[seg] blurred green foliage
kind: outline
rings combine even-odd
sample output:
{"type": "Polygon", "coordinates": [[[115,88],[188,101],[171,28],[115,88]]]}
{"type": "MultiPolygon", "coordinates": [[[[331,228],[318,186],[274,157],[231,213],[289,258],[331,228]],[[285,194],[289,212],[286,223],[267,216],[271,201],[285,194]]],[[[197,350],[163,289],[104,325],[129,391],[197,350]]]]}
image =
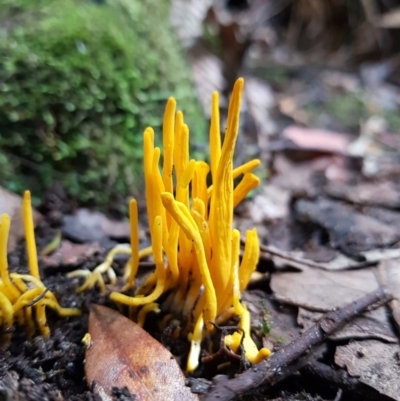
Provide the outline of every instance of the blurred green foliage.
{"type": "Polygon", "coordinates": [[[389,130],[393,132],[400,132],[400,118],[397,109],[393,109],[377,108],[376,105],[370,105],[368,99],[362,91],[355,92],[335,93],[319,104],[311,103],[307,104],[304,108],[311,120],[310,124],[324,127],[323,123],[332,117],[335,124],[334,128],[346,132],[357,134],[360,128],[360,122],[365,121],[372,116],[381,116],[386,122],[389,130]]]}
{"type": "Polygon", "coordinates": [[[84,203],[93,202],[98,205],[104,205],[116,199],[139,193],[142,186],[141,169],[143,128],[150,125],[160,132],[165,103],[169,96],[175,96],[191,127],[195,129],[193,135],[199,142],[204,129],[204,121],[194,95],[186,64],[168,23],[169,2],[156,0],[0,0],[0,185],[19,193],[27,187],[40,195],[56,179],[62,182],[69,192],[84,203]]]}

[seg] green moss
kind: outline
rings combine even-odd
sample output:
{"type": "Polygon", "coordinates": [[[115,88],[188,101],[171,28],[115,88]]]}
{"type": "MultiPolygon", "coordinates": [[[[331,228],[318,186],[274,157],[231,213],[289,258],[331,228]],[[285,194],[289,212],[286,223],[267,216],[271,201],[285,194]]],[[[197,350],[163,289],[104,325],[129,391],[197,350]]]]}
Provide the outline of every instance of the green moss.
{"type": "Polygon", "coordinates": [[[169,96],[175,96],[198,140],[205,133],[203,119],[196,102],[185,62],[168,24],[168,3],[155,0],[108,0],[104,2],[85,0],[2,0],[0,8],[0,144],[2,152],[0,159],[0,184],[18,192],[27,187],[40,194],[55,179],[59,180],[82,202],[105,204],[116,197],[139,193],[141,189],[142,130],[149,125],[160,131],[165,102],[169,96]]]}
{"type": "Polygon", "coordinates": [[[264,319],[261,323],[260,326],[260,334],[263,336],[265,336],[269,334],[272,327],[272,322],[264,319]]]}

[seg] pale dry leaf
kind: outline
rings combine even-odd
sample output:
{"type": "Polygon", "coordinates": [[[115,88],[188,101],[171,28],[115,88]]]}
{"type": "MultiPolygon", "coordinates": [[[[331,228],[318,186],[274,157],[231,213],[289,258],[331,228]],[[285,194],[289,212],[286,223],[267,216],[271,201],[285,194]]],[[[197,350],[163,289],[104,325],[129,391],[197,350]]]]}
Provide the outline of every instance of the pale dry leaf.
{"type": "Polygon", "coordinates": [[[395,29],[400,28],[400,8],[395,8],[380,16],[380,18],[376,20],[376,25],[382,28],[393,29],[395,29]]]}
{"type": "Polygon", "coordinates": [[[297,273],[289,272],[278,272],[272,275],[271,283],[271,287],[274,293],[283,298],[289,299],[294,303],[300,305],[310,305],[314,307],[327,310],[343,306],[378,288],[375,272],[373,268],[359,270],[339,271],[327,271],[303,266],[303,270],[297,273]]]}
{"type": "Polygon", "coordinates": [[[326,130],[318,129],[305,128],[297,126],[289,126],[282,132],[282,136],[290,140],[300,148],[310,150],[332,153],[347,154],[348,152],[348,147],[351,142],[351,136],[341,133],[326,130]]]}
{"type": "MultiPolygon", "coordinates": [[[[345,305],[378,288],[378,284],[376,276],[376,270],[372,268],[337,272],[333,271],[325,271],[313,268],[306,268],[298,273],[277,273],[272,276],[271,283],[271,288],[278,297],[300,307],[298,318],[298,323],[306,329],[312,326],[322,315],[315,310],[331,310],[345,305]]],[[[377,310],[364,314],[354,320],[331,337],[340,340],[352,338],[379,338],[389,342],[397,341],[384,308],[378,308],[377,310]]]]}
{"type": "Polygon", "coordinates": [[[398,344],[387,344],[374,340],[367,341],[352,342],[347,345],[338,347],[335,355],[335,363],[341,367],[345,367],[350,375],[356,377],[361,382],[374,388],[382,394],[392,398],[393,400],[400,401],[400,366],[399,362],[400,348],[398,344]]]}
{"type": "Polygon", "coordinates": [[[92,343],[90,347],[86,349],[85,373],[89,386],[93,386],[95,392],[111,395],[113,387],[126,387],[134,395],[136,401],[170,401],[175,400],[180,401],[184,400],[193,401],[198,399],[185,384],[185,378],[173,355],[161,344],[135,323],[123,316],[119,312],[100,305],[93,305],[89,317],[89,331],[92,343]]]}
{"type": "Polygon", "coordinates": [[[388,260],[400,258],[400,248],[378,249],[360,253],[363,260],[357,261],[342,254],[338,251],[334,251],[334,257],[332,260],[323,262],[314,260],[310,257],[308,252],[297,250],[287,251],[279,249],[271,244],[266,247],[263,247],[261,254],[263,259],[271,259],[278,269],[288,266],[303,270],[309,267],[313,267],[325,270],[337,271],[342,270],[355,269],[363,267],[367,265],[373,265],[385,260],[388,260]]]}

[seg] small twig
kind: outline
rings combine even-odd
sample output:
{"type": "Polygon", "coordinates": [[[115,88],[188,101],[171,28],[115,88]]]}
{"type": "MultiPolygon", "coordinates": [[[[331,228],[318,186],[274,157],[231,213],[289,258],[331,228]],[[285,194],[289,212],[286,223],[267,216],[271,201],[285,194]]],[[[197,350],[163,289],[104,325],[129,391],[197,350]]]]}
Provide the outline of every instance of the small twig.
{"type": "Polygon", "coordinates": [[[227,376],[216,376],[207,394],[202,397],[202,401],[226,401],[231,400],[249,390],[262,385],[269,387],[274,385],[292,373],[293,365],[298,369],[300,360],[303,356],[308,356],[314,348],[323,343],[324,340],[345,324],[374,305],[386,303],[393,299],[393,295],[390,294],[385,287],[380,287],[379,289],[339,309],[324,314],[319,321],[302,335],[272,355],[265,361],[254,366],[230,381],[227,376]]]}
{"type": "Polygon", "coordinates": [[[49,290],[47,287],[42,293],[31,301],[31,302],[24,306],[27,307],[31,307],[33,306],[43,298],[49,290]]]}
{"type": "Polygon", "coordinates": [[[242,332],[242,336],[241,343],[242,343],[245,333],[241,327],[235,326],[220,326],[215,323],[210,321],[209,323],[213,325],[217,330],[221,331],[221,335],[220,344],[219,350],[215,353],[204,357],[201,360],[202,363],[207,364],[213,363],[213,364],[217,365],[223,362],[230,361],[241,361],[241,356],[235,353],[225,346],[225,336],[230,332],[234,332],[238,331],[242,332]]]}

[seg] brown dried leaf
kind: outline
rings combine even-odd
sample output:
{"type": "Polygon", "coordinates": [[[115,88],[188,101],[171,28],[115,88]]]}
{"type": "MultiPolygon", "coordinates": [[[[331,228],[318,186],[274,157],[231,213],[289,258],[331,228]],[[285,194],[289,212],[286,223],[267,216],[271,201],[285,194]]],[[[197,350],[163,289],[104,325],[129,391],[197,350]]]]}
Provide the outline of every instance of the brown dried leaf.
{"type": "Polygon", "coordinates": [[[89,317],[89,332],[91,336],[91,345],[86,352],[85,372],[88,383],[94,386],[95,393],[112,394],[112,387],[127,387],[130,392],[136,396],[135,401],[154,400],[198,400],[197,396],[191,393],[190,389],[185,386],[185,378],[173,355],[157,341],[136,324],[112,309],[97,305],[93,305],[89,317]]]}
{"type": "Polygon", "coordinates": [[[42,256],[41,259],[45,267],[57,267],[61,266],[76,267],[80,265],[85,261],[96,253],[101,251],[101,245],[97,242],[90,244],[75,244],[67,240],[62,240],[60,247],[53,252],[50,256],[42,256]]]}
{"type": "Polygon", "coordinates": [[[335,356],[335,361],[339,366],[347,368],[349,374],[358,378],[359,381],[368,385],[374,388],[382,394],[384,394],[395,400],[400,401],[400,367],[399,362],[400,348],[398,344],[385,344],[379,341],[373,340],[368,341],[352,342],[345,346],[341,346],[337,348],[335,356]]]}

